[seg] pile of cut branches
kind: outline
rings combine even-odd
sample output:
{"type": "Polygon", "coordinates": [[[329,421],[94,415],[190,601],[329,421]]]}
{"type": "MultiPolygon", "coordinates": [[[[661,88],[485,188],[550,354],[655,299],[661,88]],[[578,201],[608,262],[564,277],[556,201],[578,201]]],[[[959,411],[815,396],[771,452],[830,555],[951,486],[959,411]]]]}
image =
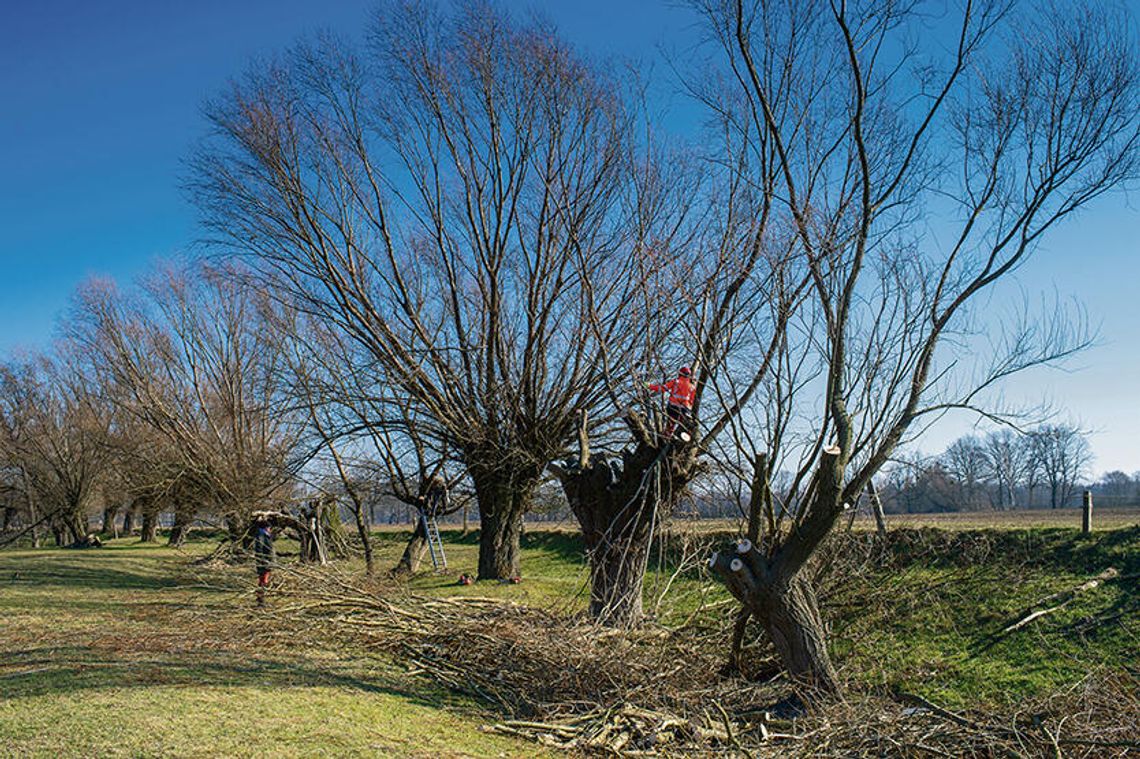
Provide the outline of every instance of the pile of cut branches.
{"type": "Polygon", "coordinates": [[[955,713],[910,694],[861,692],[853,688],[847,702],[812,707],[797,699],[765,650],[751,651],[749,678],[728,673],[724,667],[734,608],[727,604],[713,605],[680,629],[652,627],[630,632],[600,628],[577,617],[490,598],[463,596],[443,598],[410,594],[398,588],[364,588],[334,571],[299,568],[289,584],[289,600],[272,612],[308,628],[351,637],[406,664],[411,675],[421,675],[487,703],[504,716],[486,729],[526,737],[549,746],[600,754],[659,755],[711,752],[748,756],[893,755],[973,756],[1028,755],[1113,756],[1140,748],[1133,738],[1140,730],[1140,703],[1136,679],[1118,673],[1094,676],[1063,694],[1031,703],[1015,714],[955,713]]]}

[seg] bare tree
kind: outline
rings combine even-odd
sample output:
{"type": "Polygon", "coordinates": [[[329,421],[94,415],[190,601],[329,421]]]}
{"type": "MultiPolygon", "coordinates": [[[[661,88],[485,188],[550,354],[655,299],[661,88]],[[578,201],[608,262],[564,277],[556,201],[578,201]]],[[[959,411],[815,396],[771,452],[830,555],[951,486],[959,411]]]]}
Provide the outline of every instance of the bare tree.
{"type": "Polygon", "coordinates": [[[780,3],[710,0],[697,3],[727,64],[726,79],[737,86],[740,132],[758,148],[774,151],[778,168],[780,219],[806,261],[813,286],[798,323],[813,326],[806,339],[788,340],[793,367],[808,353],[824,370],[820,383],[780,402],[797,408],[798,425],[784,431],[785,455],[794,457],[795,486],[775,500],[792,515],[786,529],[760,542],[742,541],[735,554],[716,555],[710,565],[737,598],[762,622],[790,674],[829,693],[839,690],[807,565],[841,513],[901,444],[950,408],[995,413],[984,405],[987,391],[1020,369],[1062,359],[1089,342],[1080,322],[1063,315],[1016,319],[1004,329],[978,306],[995,285],[1026,262],[1051,230],[1087,203],[1137,176],[1137,60],[1128,25],[1101,8],[1053,9],[1020,14],[1006,2],[966,2],[949,49],[917,44],[925,2],[860,3],[789,0],[780,3]],[[932,213],[944,222],[935,230],[921,221],[932,213]],[[1007,41],[1000,31],[1019,31],[1007,41]]]}
{"type": "Polygon", "coordinates": [[[997,492],[996,505],[998,509],[1016,508],[1016,489],[1020,485],[1027,463],[1023,454],[1025,448],[1019,444],[1019,438],[1010,429],[1001,429],[990,433],[986,436],[984,444],[988,477],[992,482],[997,492]]]}
{"type": "Polygon", "coordinates": [[[1054,425],[1050,424],[1039,427],[1030,433],[1034,452],[1038,460],[1042,477],[1050,492],[1050,507],[1054,509],[1065,505],[1069,502],[1079,483],[1088,475],[1093,456],[1085,434],[1079,428],[1068,424],[1054,425]]]}
{"type": "Polygon", "coordinates": [[[166,266],[153,274],[134,295],[122,296],[109,284],[94,281],[81,292],[71,329],[90,354],[94,375],[88,380],[104,387],[122,420],[119,451],[131,464],[126,470],[144,527],[144,539],[151,539],[159,510],[170,507],[184,528],[198,505],[225,518],[232,540],[242,539],[249,512],[286,497],[309,453],[299,443],[305,421],[288,401],[284,346],[271,325],[268,300],[243,285],[242,278],[226,268],[166,266]]]}
{"type": "Polygon", "coordinates": [[[989,461],[983,442],[973,435],[960,438],[952,443],[942,455],[943,468],[954,480],[958,488],[957,510],[975,510],[989,504],[984,503],[987,476],[989,471],[989,461]]]}
{"type": "Polygon", "coordinates": [[[58,358],[44,356],[0,366],[0,447],[29,508],[29,530],[46,522],[52,529],[57,545],[83,545],[88,532],[88,509],[93,506],[100,482],[107,472],[106,439],[110,417],[108,410],[90,390],[66,345],[60,345],[58,358]]]}
{"type": "MultiPolygon", "coordinates": [[[[422,424],[408,398],[388,385],[374,371],[370,354],[339,332],[325,329],[317,321],[294,317],[282,326],[291,341],[290,363],[296,401],[308,413],[316,448],[323,448],[352,507],[369,574],[373,571],[372,546],[365,514],[365,500],[369,492],[384,492],[420,512],[427,506],[429,489],[440,479],[448,490],[465,475],[461,468],[457,470],[446,447],[429,435],[430,424],[422,424]]],[[[390,573],[395,576],[416,572],[427,546],[427,537],[422,520],[417,520],[403,556],[390,573]]],[[[462,501],[438,511],[435,516],[444,516],[462,506],[462,501]]]]}
{"type": "Polygon", "coordinates": [[[624,265],[629,255],[621,244],[622,170],[629,124],[618,81],[574,54],[543,24],[522,24],[480,3],[444,15],[420,4],[389,2],[377,13],[365,59],[329,39],[296,48],[275,65],[253,72],[207,109],[215,133],[195,158],[194,194],[218,245],[247,256],[276,293],[366,349],[380,378],[412,403],[428,435],[445,443],[461,457],[474,485],[480,512],[480,578],[503,578],[518,574],[521,522],[546,465],[574,437],[575,413],[600,393],[598,356],[591,312],[604,315],[618,308],[616,279],[606,271],[624,265]],[[586,282],[612,283],[586,296],[586,282]]]}

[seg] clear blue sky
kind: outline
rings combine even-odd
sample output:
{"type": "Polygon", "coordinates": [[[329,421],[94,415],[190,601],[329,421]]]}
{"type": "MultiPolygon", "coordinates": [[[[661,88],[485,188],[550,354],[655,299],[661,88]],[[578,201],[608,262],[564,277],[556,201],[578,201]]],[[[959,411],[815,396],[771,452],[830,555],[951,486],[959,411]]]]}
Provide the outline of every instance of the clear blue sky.
{"type": "MultiPolygon", "coordinates": [[[[179,252],[194,238],[194,214],[177,187],[183,158],[203,127],[199,105],[256,57],[283,49],[298,36],[322,27],[358,37],[373,4],[370,0],[263,0],[174,2],[43,0],[0,3],[0,308],[0,356],[20,347],[37,348],[49,342],[55,320],[77,284],[92,274],[106,274],[127,282],[154,259],[179,252]]],[[[1009,399],[1032,400],[1048,395],[1095,431],[1096,470],[1140,470],[1140,358],[1136,306],[1140,298],[1140,198],[1105,201],[1051,238],[1046,249],[1021,275],[1017,286],[1031,293],[1053,290],[1081,297],[1101,327],[1102,346],[1081,356],[1071,373],[1037,373],[1006,388],[1009,399]]],[[[657,61],[657,45],[683,46],[693,39],[690,16],[666,0],[547,0],[533,5],[556,22],[569,38],[596,53],[657,61]]],[[[945,423],[921,444],[928,453],[939,450],[951,436],[969,429],[970,419],[945,423]]]]}

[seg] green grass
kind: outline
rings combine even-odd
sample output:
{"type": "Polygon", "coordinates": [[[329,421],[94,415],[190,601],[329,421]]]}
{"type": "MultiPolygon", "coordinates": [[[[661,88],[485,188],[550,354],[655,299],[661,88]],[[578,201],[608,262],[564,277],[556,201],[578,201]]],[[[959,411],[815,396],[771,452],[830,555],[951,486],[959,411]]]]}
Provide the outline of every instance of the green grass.
{"type": "Polygon", "coordinates": [[[861,577],[843,582],[833,598],[833,647],[840,665],[857,681],[918,693],[953,708],[980,705],[1003,708],[1074,685],[1092,671],[1135,671],[1140,643],[1140,600],[1134,575],[1140,570],[1140,527],[1081,536],[1075,529],[959,532],[955,540],[929,528],[901,536],[888,560],[861,577]],[[1001,632],[1051,594],[1076,587],[1111,566],[1124,576],[1079,594],[1069,604],[1006,636],[1001,632]]]}
{"type": "Polygon", "coordinates": [[[116,541],[100,551],[32,550],[0,552],[0,756],[378,756],[485,757],[541,755],[534,746],[480,731],[481,726],[494,719],[473,703],[441,691],[373,654],[332,645],[322,648],[302,639],[261,648],[248,642],[264,623],[249,609],[251,595],[229,590],[236,584],[248,582],[248,567],[204,574],[189,571],[187,559],[210,548],[208,544],[192,544],[183,551],[116,541]]]}
{"type": "MultiPolygon", "coordinates": [[[[37,756],[539,756],[541,748],[484,732],[479,728],[499,718],[478,704],[441,690],[373,651],[291,630],[277,633],[252,605],[252,572],[248,566],[201,568],[190,563],[215,545],[207,541],[193,542],[180,551],[119,540],[98,551],[24,550],[0,552],[0,755],[37,756]]],[[[868,533],[838,539],[828,550],[840,558],[822,591],[836,664],[853,688],[874,691],[907,690],[951,707],[1006,707],[1074,685],[1090,671],[1136,672],[1140,612],[1135,580],[1108,582],[1007,638],[995,634],[1037,600],[1083,582],[1111,565],[1125,575],[1140,573],[1140,527],[1082,535],[1073,529],[960,531],[898,530],[886,552],[874,553],[868,533]]],[[[494,597],[575,614],[585,607],[588,591],[579,541],[568,531],[533,531],[523,539],[523,583],[455,586],[458,573],[475,571],[477,536],[444,531],[450,569],[443,575],[424,570],[403,586],[417,595],[494,597]]],[[[702,606],[727,599],[725,591],[696,567],[680,573],[659,608],[656,601],[673,569],[653,559],[646,604],[666,624],[677,624],[702,606]]],[[[377,570],[395,565],[408,534],[377,532],[377,570]]],[[[271,609],[290,602],[288,578],[270,597],[271,609]]],[[[297,547],[280,542],[281,559],[287,567],[297,547]]],[[[729,533],[701,535],[706,544],[728,541],[729,533]]],[[[340,565],[342,572],[362,572],[359,558],[340,565]]]]}

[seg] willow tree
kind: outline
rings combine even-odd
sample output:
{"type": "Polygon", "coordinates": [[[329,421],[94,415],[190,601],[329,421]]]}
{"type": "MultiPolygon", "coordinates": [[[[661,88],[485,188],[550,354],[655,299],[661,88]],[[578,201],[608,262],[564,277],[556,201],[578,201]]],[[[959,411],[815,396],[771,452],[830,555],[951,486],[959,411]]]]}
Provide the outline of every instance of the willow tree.
{"type": "MultiPolygon", "coordinates": [[[[582,411],[576,455],[551,465],[582,528],[591,570],[591,615],[603,624],[630,627],[643,620],[642,590],[651,544],[660,525],[707,470],[707,456],[772,374],[790,322],[800,308],[811,281],[804,257],[783,222],[778,201],[779,162],[773,145],[748,128],[738,133],[739,119],[730,96],[712,80],[697,76],[689,86],[691,94],[711,111],[700,145],[676,146],[662,140],[638,148],[642,157],[629,178],[637,237],[622,277],[621,313],[599,312],[593,323],[600,342],[605,395],[582,411]],[[695,396],[687,425],[688,441],[670,434],[662,397],[646,391],[646,386],[674,376],[682,365],[692,368],[695,396]]],[[[593,281],[587,289],[587,296],[606,283],[593,281]]]]}
{"type": "Polygon", "coordinates": [[[505,578],[518,574],[521,524],[546,465],[574,435],[576,412],[603,392],[591,309],[607,311],[618,290],[606,287],[587,298],[586,283],[613,280],[610,272],[628,256],[623,233],[630,122],[621,81],[571,50],[546,25],[521,22],[479,3],[446,14],[419,3],[388,2],[376,14],[367,49],[358,53],[331,39],[298,46],[274,64],[254,69],[206,109],[214,131],[195,156],[192,189],[213,243],[250,261],[272,293],[354,341],[369,354],[378,374],[461,459],[474,485],[480,516],[479,578],[505,578]]]}
{"type": "Polygon", "coordinates": [[[830,693],[839,689],[808,567],[847,503],[852,504],[899,445],[939,414],[960,407],[988,413],[987,391],[1023,368],[1057,361],[1088,343],[1082,322],[1061,311],[1030,319],[1022,309],[1005,322],[989,300],[998,285],[1027,263],[1053,229],[1097,197],[1135,178],[1140,124],[1134,26],[1104,10],[985,0],[968,0],[946,17],[943,2],[889,2],[703,0],[698,3],[736,99],[740,137],[775,155],[777,215],[811,275],[808,297],[790,324],[770,386],[759,395],[759,449],[792,475],[784,491],[769,494],[767,477],[755,477],[751,534],[731,552],[714,556],[709,565],[764,628],[792,676],[830,693]],[[930,42],[925,24],[930,17],[951,18],[945,45],[930,42]]]}
{"type": "Polygon", "coordinates": [[[106,282],[93,282],[81,291],[71,327],[74,340],[85,346],[92,371],[91,381],[101,387],[121,418],[115,443],[124,464],[123,472],[144,518],[170,506],[183,528],[197,507],[224,518],[232,540],[240,539],[246,530],[249,513],[289,494],[296,475],[310,454],[301,444],[305,418],[288,400],[285,343],[273,324],[267,298],[247,287],[233,269],[194,265],[170,265],[156,270],[134,290],[123,294],[106,282]]]}
{"type": "MultiPolygon", "coordinates": [[[[291,345],[289,362],[294,402],[308,414],[312,449],[322,452],[317,461],[336,474],[336,495],[344,494],[351,505],[369,574],[374,570],[374,559],[365,508],[366,498],[383,493],[419,511],[426,507],[429,488],[438,476],[450,487],[466,476],[460,467],[456,467],[446,441],[433,436],[436,427],[418,416],[407,396],[389,386],[371,358],[371,354],[339,331],[326,329],[321,321],[285,313],[279,323],[291,345]]],[[[424,521],[417,520],[403,556],[389,574],[393,577],[415,572],[428,546],[424,521]]],[[[466,501],[457,501],[455,505],[434,515],[440,517],[460,507],[466,501]]]]}
{"type": "Polygon", "coordinates": [[[42,355],[0,365],[0,452],[29,510],[27,531],[47,522],[52,529],[57,545],[82,545],[88,531],[88,510],[94,505],[108,470],[107,438],[111,414],[99,395],[88,384],[68,346],[61,343],[55,356],[42,355]]]}

